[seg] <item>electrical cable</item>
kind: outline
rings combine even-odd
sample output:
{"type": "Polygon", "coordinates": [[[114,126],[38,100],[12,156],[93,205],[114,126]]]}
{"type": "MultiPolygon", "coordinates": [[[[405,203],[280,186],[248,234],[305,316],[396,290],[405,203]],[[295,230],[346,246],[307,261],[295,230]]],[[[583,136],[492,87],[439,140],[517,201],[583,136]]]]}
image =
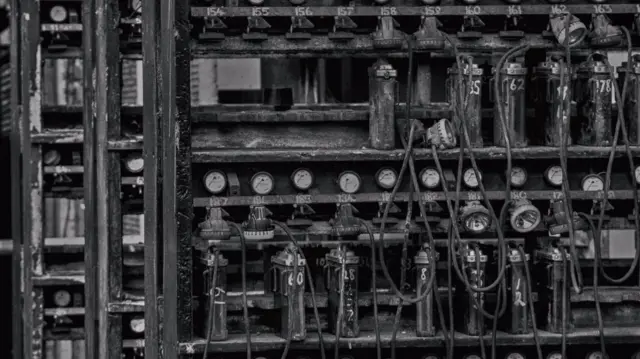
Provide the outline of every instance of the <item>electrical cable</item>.
{"type": "Polygon", "coordinates": [[[203,355],[203,359],[207,359],[208,355],[208,350],[213,333],[213,325],[214,317],[215,299],[214,301],[216,286],[217,288],[218,264],[218,250],[214,248],[213,253],[215,259],[214,264],[213,271],[210,283],[209,294],[209,311],[207,332],[203,355]]]}
{"type": "Polygon", "coordinates": [[[321,359],[326,359],[324,344],[324,337],[322,333],[322,329],[321,324],[317,302],[315,288],[315,284],[312,277],[310,269],[305,256],[300,248],[298,243],[293,234],[288,227],[283,223],[276,221],[272,221],[272,223],[280,228],[284,231],[288,238],[294,245],[298,250],[298,254],[304,261],[305,270],[307,279],[309,283],[309,287],[311,296],[311,300],[314,314],[314,319],[316,322],[318,338],[319,338],[319,347],[321,359]]]}
{"type": "Polygon", "coordinates": [[[567,254],[563,246],[559,246],[558,249],[560,251],[562,262],[562,280],[561,301],[562,299],[561,308],[562,313],[561,315],[562,319],[561,320],[561,355],[562,359],[566,359],[566,352],[567,320],[568,322],[567,313],[567,300],[568,290],[566,281],[567,279],[567,254]]]}
{"type": "MultiPolygon", "coordinates": [[[[484,326],[485,326],[484,316],[481,315],[479,318],[476,316],[475,320],[479,330],[479,341],[481,357],[483,359],[487,359],[486,352],[485,344],[484,342],[485,330],[484,326]]],[[[478,277],[483,273],[481,266],[481,253],[480,248],[477,243],[473,243],[472,245],[475,251],[475,258],[476,272],[478,277]]],[[[497,300],[496,311],[497,313],[500,303],[500,298],[501,297],[497,296],[497,300]]],[[[476,278],[479,286],[483,282],[481,278],[476,278]]],[[[484,296],[484,293],[478,293],[478,297],[484,296]]],[[[475,298],[475,293],[469,293],[475,298]]],[[[482,302],[479,304],[483,304],[482,302]]],[[[484,274],[481,275],[484,276],[484,274]]]]}
{"type": "Polygon", "coordinates": [[[532,278],[529,267],[528,262],[526,258],[526,253],[520,244],[517,248],[520,254],[520,255],[524,262],[524,268],[527,284],[526,288],[527,292],[527,299],[530,312],[534,339],[538,359],[543,359],[541,344],[537,327],[537,321],[535,311],[535,307],[533,299],[532,282],[532,278]]]}
{"type": "Polygon", "coordinates": [[[243,319],[245,328],[246,342],[246,359],[252,359],[251,350],[251,342],[250,325],[248,309],[247,290],[247,276],[246,269],[247,265],[246,252],[246,240],[243,229],[239,225],[234,222],[226,222],[231,226],[239,233],[239,235],[241,246],[241,281],[242,291],[243,313],[243,319]]]}
{"type": "Polygon", "coordinates": [[[376,340],[376,359],[382,359],[381,345],[381,341],[379,324],[378,311],[378,304],[377,287],[376,278],[377,274],[375,248],[376,248],[374,236],[373,231],[368,224],[368,223],[361,219],[360,218],[360,223],[364,226],[368,234],[370,242],[371,250],[371,265],[372,285],[373,314],[374,320],[374,329],[376,340]]]}
{"type": "MultiPolygon", "coordinates": [[[[281,359],[286,359],[289,351],[293,335],[294,316],[288,313],[287,318],[288,323],[287,332],[287,337],[285,342],[285,346],[281,355],[281,359]]],[[[297,246],[294,246],[295,250],[293,264],[293,270],[291,283],[292,289],[292,293],[296,292],[298,274],[299,266],[299,257],[298,253],[299,251],[297,246]]],[[[289,312],[289,305],[287,309],[289,312]]]]}
{"type": "MultiPolygon", "coordinates": [[[[611,176],[613,163],[615,155],[615,148],[618,142],[620,132],[622,132],[625,150],[630,166],[630,172],[632,180],[634,179],[634,171],[635,167],[628,137],[624,112],[624,104],[626,100],[628,83],[630,78],[632,57],[631,38],[629,31],[625,27],[621,27],[627,39],[627,74],[624,80],[623,85],[622,96],[615,80],[615,75],[612,67],[605,57],[605,63],[609,70],[615,93],[618,111],[618,119],[609,156],[605,178],[605,187],[603,193],[603,204],[600,209],[597,228],[598,238],[601,235],[605,212],[605,205],[608,200],[608,194],[611,184],[611,176]]],[[[600,272],[606,281],[616,284],[621,284],[627,280],[636,273],[636,269],[640,260],[640,236],[638,232],[640,229],[640,221],[639,217],[640,213],[638,191],[633,191],[634,205],[634,220],[636,228],[635,234],[636,240],[636,251],[631,265],[627,272],[620,278],[612,278],[605,272],[605,268],[601,261],[599,264],[600,272]]],[[[597,242],[601,242],[600,237],[597,242]]]]}
{"type": "Polygon", "coordinates": [[[594,251],[595,253],[593,263],[593,284],[594,298],[598,328],[601,354],[603,354],[603,358],[607,358],[604,334],[604,324],[599,295],[599,263],[601,259],[601,250],[599,241],[600,233],[589,216],[584,213],[578,213],[578,216],[588,223],[594,239],[594,251]]]}

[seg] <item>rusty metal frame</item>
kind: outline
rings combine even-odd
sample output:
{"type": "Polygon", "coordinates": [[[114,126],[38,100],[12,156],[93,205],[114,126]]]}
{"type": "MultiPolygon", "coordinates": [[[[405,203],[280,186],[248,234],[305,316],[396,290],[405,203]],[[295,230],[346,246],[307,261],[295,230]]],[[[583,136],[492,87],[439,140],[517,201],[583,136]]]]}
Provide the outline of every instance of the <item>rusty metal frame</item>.
{"type": "Polygon", "coordinates": [[[161,96],[162,78],[159,65],[160,19],[160,0],[143,0],[143,59],[144,63],[143,82],[143,130],[146,139],[143,144],[144,168],[144,211],[145,215],[144,224],[144,249],[145,263],[144,276],[145,298],[145,355],[151,358],[160,358],[161,351],[160,345],[161,341],[159,309],[160,305],[159,300],[162,292],[161,269],[163,223],[162,218],[163,199],[162,192],[162,127],[161,96]]]}
{"type": "MultiPolygon", "coordinates": [[[[147,152],[158,148],[158,140],[161,140],[162,174],[162,197],[163,279],[162,283],[163,305],[163,326],[162,341],[164,358],[171,359],[181,357],[179,347],[181,343],[192,341],[193,324],[191,275],[192,271],[191,228],[193,215],[191,185],[191,165],[190,68],[191,53],[190,40],[189,0],[169,0],[160,2],[160,27],[157,26],[158,18],[155,14],[147,15],[151,23],[145,23],[146,29],[159,29],[159,40],[146,31],[145,41],[152,42],[146,45],[151,49],[151,43],[159,49],[159,59],[155,66],[160,66],[162,77],[160,101],[162,136],[147,135],[144,139],[147,152]]],[[[145,264],[148,269],[157,264],[149,255],[145,255],[145,264]]],[[[152,201],[150,190],[146,188],[147,194],[145,205],[152,201]]],[[[149,110],[145,120],[152,121],[152,115],[149,110]]],[[[146,229],[151,230],[156,227],[149,222],[146,229]]],[[[147,296],[157,293],[157,288],[153,293],[146,292],[147,296]]],[[[153,316],[157,312],[151,312],[147,316],[153,316]]],[[[149,76],[155,74],[150,69],[149,76]]]]}

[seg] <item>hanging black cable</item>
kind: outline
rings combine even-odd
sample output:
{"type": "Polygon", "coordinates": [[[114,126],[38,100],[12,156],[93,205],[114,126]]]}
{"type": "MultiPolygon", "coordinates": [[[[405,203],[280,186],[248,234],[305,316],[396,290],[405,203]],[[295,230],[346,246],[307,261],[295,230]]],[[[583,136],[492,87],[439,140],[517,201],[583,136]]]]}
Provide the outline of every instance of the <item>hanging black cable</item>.
{"type": "Polygon", "coordinates": [[[365,227],[369,237],[371,250],[371,257],[372,295],[373,307],[374,325],[374,329],[376,340],[376,359],[382,359],[381,346],[381,341],[379,324],[378,311],[377,280],[376,282],[377,272],[375,250],[376,246],[373,231],[370,227],[368,223],[363,220],[360,220],[361,225],[365,227]]]}
{"type": "Polygon", "coordinates": [[[247,359],[252,359],[251,350],[251,343],[250,324],[248,311],[247,290],[247,285],[246,280],[247,276],[246,269],[247,264],[246,253],[246,241],[243,229],[237,224],[233,222],[226,222],[231,226],[238,232],[241,244],[241,282],[242,290],[243,312],[243,318],[245,330],[246,340],[246,355],[247,359]]]}
{"type": "Polygon", "coordinates": [[[208,359],[208,351],[210,343],[213,333],[214,311],[215,303],[214,297],[217,284],[218,268],[218,250],[214,248],[213,253],[215,259],[214,264],[213,271],[210,283],[209,294],[209,315],[207,319],[208,323],[207,332],[203,355],[203,359],[208,359]]]}
{"type": "Polygon", "coordinates": [[[520,255],[524,262],[524,268],[527,284],[526,288],[527,294],[527,299],[530,312],[534,339],[538,359],[543,359],[543,357],[539,335],[537,327],[537,321],[535,313],[535,307],[533,299],[532,282],[532,277],[530,271],[528,262],[526,258],[526,253],[520,244],[517,248],[520,254],[520,255]]]}

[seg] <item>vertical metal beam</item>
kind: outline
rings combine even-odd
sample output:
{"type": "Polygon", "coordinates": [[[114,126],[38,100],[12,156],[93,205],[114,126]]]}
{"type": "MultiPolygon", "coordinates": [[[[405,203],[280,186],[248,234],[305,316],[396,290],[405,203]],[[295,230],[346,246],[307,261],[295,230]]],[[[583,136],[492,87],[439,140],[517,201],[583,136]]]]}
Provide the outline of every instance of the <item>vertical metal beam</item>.
{"type": "Polygon", "coordinates": [[[95,45],[95,68],[96,87],[95,91],[96,115],[95,132],[96,182],[96,221],[98,249],[98,300],[97,304],[98,322],[98,358],[111,359],[120,359],[122,352],[122,315],[108,313],[109,303],[120,300],[122,292],[122,220],[120,195],[121,187],[120,155],[116,152],[109,153],[107,144],[109,140],[119,138],[121,133],[120,124],[121,96],[121,71],[119,33],[120,14],[118,0],[96,0],[95,45]]]}
{"type": "Polygon", "coordinates": [[[95,230],[96,201],[92,199],[96,196],[95,177],[95,106],[95,91],[93,77],[95,66],[94,46],[95,38],[95,0],[84,0],[82,6],[83,28],[83,118],[84,140],[83,144],[84,188],[84,234],[85,284],[84,288],[85,296],[85,315],[84,319],[85,337],[85,359],[98,359],[98,352],[97,301],[99,296],[97,285],[98,243],[95,230]]]}
{"type": "Polygon", "coordinates": [[[162,234],[162,210],[163,206],[162,185],[162,133],[160,125],[162,116],[161,97],[162,78],[160,70],[159,58],[160,40],[160,0],[143,0],[143,6],[143,69],[143,123],[144,145],[143,151],[144,161],[144,206],[145,270],[144,274],[145,288],[145,355],[150,358],[160,358],[160,330],[158,300],[161,294],[161,278],[162,234]]]}
{"type": "Polygon", "coordinates": [[[42,289],[34,287],[33,276],[43,275],[43,262],[42,249],[43,245],[42,216],[43,209],[42,186],[42,160],[40,147],[31,145],[31,133],[39,133],[42,129],[40,112],[41,108],[41,63],[39,1],[35,0],[20,0],[21,29],[20,50],[21,62],[20,81],[21,101],[20,141],[22,154],[21,162],[22,168],[21,179],[22,223],[21,227],[23,242],[22,248],[23,258],[24,301],[22,310],[23,332],[24,337],[23,348],[23,357],[42,358],[43,354],[43,302],[42,289]]]}
{"type": "Polygon", "coordinates": [[[22,271],[22,221],[21,178],[22,148],[21,124],[22,120],[21,111],[21,80],[20,31],[21,27],[20,0],[12,0],[10,6],[10,35],[11,91],[11,106],[12,112],[10,140],[11,172],[11,227],[13,243],[12,266],[12,345],[13,359],[23,359],[23,346],[22,305],[24,289],[22,271]]]}
{"type": "Polygon", "coordinates": [[[164,315],[163,332],[164,358],[179,358],[179,342],[192,340],[192,263],[191,230],[193,214],[191,184],[191,134],[190,111],[190,41],[189,0],[166,0],[161,2],[161,47],[162,79],[163,191],[163,232],[164,246],[163,267],[164,271],[163,280],[164,315]]]}

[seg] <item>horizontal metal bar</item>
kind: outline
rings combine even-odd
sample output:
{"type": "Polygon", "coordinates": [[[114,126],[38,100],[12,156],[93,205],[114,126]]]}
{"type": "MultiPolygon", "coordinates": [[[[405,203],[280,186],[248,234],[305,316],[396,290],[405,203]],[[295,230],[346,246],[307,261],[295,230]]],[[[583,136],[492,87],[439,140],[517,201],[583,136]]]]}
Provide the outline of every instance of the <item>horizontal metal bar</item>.
{"type": "MultiPolygon", "coordinates": [[[[64,248],[67,250],[77,249],[81,252],[84,246],[84,237],[62,237],[58,238],[45,238],[45,250],[51,250],[55,251],[55,248],[64,248]]],[[[123,245],[125,249],[137,247],[140,251],[144,242],[144,237],[140,235],[123,235],[123,245]]],[[[10,253],[13,249],[13,241],[10,239],[0,239],[0,254],[5,253],[10,253]]]]}
{"type": "MultiPolygon", "coordinates": [[[[440,333],[433,337],[416,337],[412,331],[398,331],[396,341],[396,347],[442,347],[444,343],[444,336],[440,333]]],[[[634,327],[617,328],[609,327],[604,329],[605,340],[611,344],[623,344],[640,343],[640,328],[634,327]]],[[[256,351],[281,350],[286,345],[286,340],[274,334],[260,333],[251,337],[252,349],[256,351]]],[[[209,352],[245,352],[245,334],[230,334],[228,341],[218,342],[209,346],[209,352]]],[[[376,335],[372,332],[362,332],[358,338],[340,338],[339,343],[340,347],[352,349],[363,348],[374,348],[376,344],[376,335]]],[[[567,344],[591,344],[598,339],[599,333],[597,329],[575,329],[566,334],[567,344]]],[[[496,335],[496,344],[502,346],[524,345],[533,346],[534,342],[533,334],[513,335],[498,331],[496,335]]],[[[181,353],[188,354],[202,353],[205,345],[205,339],[198,339],[193,341],[179,344],[181,353]]],[[[317,334],[308,332],[306,341],[291,343],[291,349],[317,349],[319,340],[317,334]]],[[[562,335],[539,330],[538,335],[541,345],[561,345],[562,335]]],[[[477,346],[479,338],[455,332],[455,342],[457,346],[477,346]]],[[[381,334],[382,347],[389,347],[392,335],[391,330],[384,330],[381,334]]],[[[330,347],[336,344],[335,336],[327,333],[323,333],[323,340],[326,346],[330,347]]],[[[487,334],[484,338],[486,345],[490,345],[492,338],[487,334]]]]}
{"type": "MultiPolygon", "coordinates": [[[[193,199],[194,207],[201,207],[216,206],[220,207],[262,205],[281,205],[335,203],[375,203],[388,202],[390,193],[360,193],[356,194],[318,194],[251,196],[217,197],[198,197],[193,199]]],[[[537,191],[512,191],[511,199],[546,200],[560,199],[564,197],[563,192],[559,190],[541,190],[537,191]]],[[[570,191],[572,200],[601,200],[604,195],[603,191],[570,191]]],[[[444,192],[423,192],[420,196],[415,194],[413,199],[426,202],[443,201],[447,199],[444,192]]],[[[612,190],[608,192],[608,199],[633,199],[633,190],[612,190]]],[[[461,192],[459,200],[482,200],[483,195],[479,192],[461,192]]],[[[505,200],[505,191],[486,191],[488,200],[505,200]]],[[[407,202],[409,198],[409,193],[401,192],[394,197],[393,202],[407,202]]],[[[456,199],[456,193],[449,192],[448,200],[456,199]]]]}
{"type": "Polygon", "coordinates": [[[108,308],[109,313],[133,313],[144,312],[144,300],[137,301],[131,300],[124,300],[126,301],[115,302],[109,303],[108,308]]]}
{"type": "MultiPolygon", "coordinates": [[[[83,53],[81,47],[74,47],[70,46],[63,50],[57,49],[54,51],[50,51],[45,47],[42,48],[42,59],[71,58],[83,58],[83,53]]],[[[142,60],[142,56],[141,51],[134,48],[121,48],[121,58],[129,60],[142,60]]]]}
{"type": "Polygon", "coordinates": [[[53,316],[57,317],[62,316],[73,316],[84,315],[85,311],[85,307],[62,307],[60,308],[45,308],[44,315],[47,316],[53,316]]]}
{"type": "Polygon", "coordinates": [[[485,16],[544,15],[565,13],[580,14],[640,14],[640,7],[633,4],[607,4],[601,5],[595,4],[567,5],[563,4],[553,5],[546,4],[542,5],[525,4],[519,5],[431,6],[324,6],[320,7],[312,6],[307,6],[241,7],[191,7],[191,17],[247,17],[251,16],[276,17],[351,16],[355,17],[366,16],[447,16],[455,15],[460,16],[468,15],[485,16]]]}
{"type": "Polygon", "coordinates": [[[85,282],[85,278],[84,273],[80,272],[67,273],[57,272],[48,272],[41,276],[33,276],[34,286],[46,286],[69,285],[83,285],[85,282]]]}
{"type": "MultiPolygon", "coordinates": [[[[288,162],[311,161],[315,162],[332,161],[342,162],[349,161],[401,161],[404,157],[404,150],[342,149],[236,149],[209,150],[194,148],[192,152],[194,163],[232,163],[255,162],[288,162]]],[[[512,159],[548,159],[557,158],[560,152],[558,147],[533,146],[522,148],[511,148],[512,159]]],[[[603,158],[609,155],[611,147],[570,146],[567,151],[569,158],[603,158]]],[[[488,159],[497,160],[506,158],[506,149],[502,147],[485,147],[472,150],[476,159],[488,159]]],[[[428,149],[415,149],[412,156],[417,160],[433,160],[432,151],[428,149]]],[[[438,151],[438,158],[445,160],[457,159],[459,155],[459,149],[438,151]]],[[[633,156],[640,156],[640,146],[630,146],[633,156]]],[[[625,153],[624,146],[617,146],[615,150],[616,156],[621,156],[625,153]]]]}

